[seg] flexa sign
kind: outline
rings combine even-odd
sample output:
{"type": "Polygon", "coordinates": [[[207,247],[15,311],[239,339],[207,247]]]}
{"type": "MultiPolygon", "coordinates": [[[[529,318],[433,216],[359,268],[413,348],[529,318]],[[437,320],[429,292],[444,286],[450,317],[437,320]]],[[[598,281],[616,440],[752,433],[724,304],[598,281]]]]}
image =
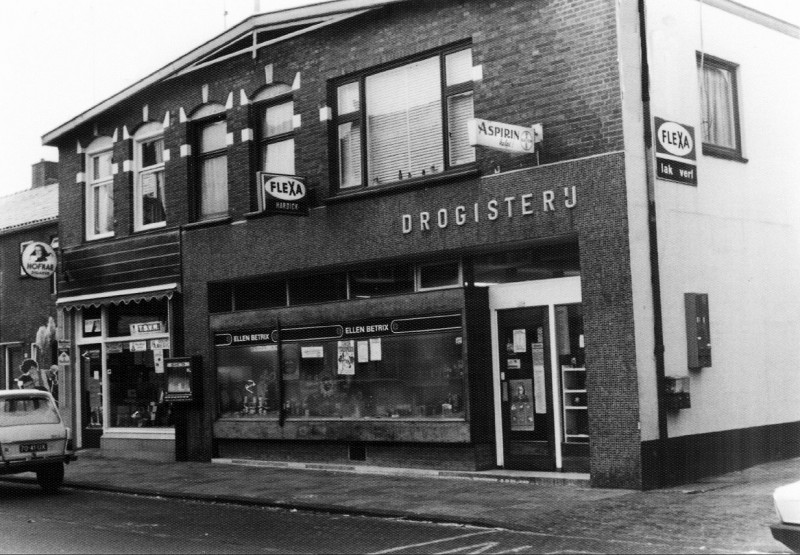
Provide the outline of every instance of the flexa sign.
{"type": "Polygon", "coordinates": [[[521,126],[475,118],[468,120],[468,128],[469,144],[473,146],[482,146],[493,149],[520,154],[527,154],[534,153],[536,143],[542,142],[543,134],[542,124],[538,124],[528,127],[521,126]]]}
{"type": "Polygon", "coordinates": [[[55,251],[49,244],[42,242],[32,242],[23,249],[21,256],[21,265],[25,274],[36,279],[45,279],[51,277],[56,270],[57,262],[55,251]]]}
{"type": "Polygon", "coordinates": [[[270,214],[308,215],[308,190],[302,177],[259,172],[259,180],[264,212],[270,214]]]}
{"type": "Polygon", "coordinates": [[[693,127],[676,122],[655,117],[656,161],[656,174],[659,179],[667,180],[690,185],[697,185],[696,151],[693,127]]]}

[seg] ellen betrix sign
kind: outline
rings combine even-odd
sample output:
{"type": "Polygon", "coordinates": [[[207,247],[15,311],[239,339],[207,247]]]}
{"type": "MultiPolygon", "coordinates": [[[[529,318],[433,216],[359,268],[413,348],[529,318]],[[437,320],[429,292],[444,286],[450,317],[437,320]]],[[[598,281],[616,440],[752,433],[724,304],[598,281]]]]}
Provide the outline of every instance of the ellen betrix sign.
{"type": "Polygon", "coordinates": [[[262,209],[265,214],[283,214],[303,216],[308,216],[309,211],[308,204],[308,190],[303,177],[284,175],[259,172],[259,187],[262,200],[262,209]]]}
{"type": "Polygon", "coordinates": [[[535,152],[536,144],[542,141],[543,135],[542,125],[538,124],[528,127],[474,118],[468,121],[468,129],[469,145],[474,146],[482,146],[497,150],[520,154],[530,154],[535,152]]]}
{"type": "Polygon", "coordinates": [[[690,126],[656,117],[655,116],[656,161],[656,178],[689,185],[697,186],[697,173],[695,139],[694,128],[690,126]]]}

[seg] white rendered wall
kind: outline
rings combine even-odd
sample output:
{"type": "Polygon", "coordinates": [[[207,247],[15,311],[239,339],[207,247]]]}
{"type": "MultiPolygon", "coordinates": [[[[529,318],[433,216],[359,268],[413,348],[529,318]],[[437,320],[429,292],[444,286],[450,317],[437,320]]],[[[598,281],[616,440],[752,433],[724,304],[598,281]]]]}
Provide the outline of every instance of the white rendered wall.
{"type": "Polygon", "coordinates": [[[647,25],[653,116],[694,126],[698,145],[698,187],[655,180],[667,375],[691,376],[691,408],[669,414],[670,437],[796,421],[800,421],[800,143],[800,69],[800,42],[791,28],[787,34],[697,0],[651,0],[647,2],[647,25]],[[695,58],[701,47],[708,54],[739,65],[738,78],[740,117],[745,164],[701,154],[699,91],[695,58]],[[684,298],[686,291],[709,294],[713,367],[690,372],[687,368],[684,298]]]}
{"type": "Polygon", "coordinates": [[[620,2],[617,14],[617,22],[621,84],[625,149],[625,168],[631,265],[632,305],[635,328],[636,364],[639,395],[639,413],[640,435],[642,441],[658,439],[657,383],[654,350],[654,329],[648,220],[648,207],[646,154],[644,140],[644,109],[642,101],[641,48],[641,38],[639,32],[639,14],[636,2],[620,2]]]}

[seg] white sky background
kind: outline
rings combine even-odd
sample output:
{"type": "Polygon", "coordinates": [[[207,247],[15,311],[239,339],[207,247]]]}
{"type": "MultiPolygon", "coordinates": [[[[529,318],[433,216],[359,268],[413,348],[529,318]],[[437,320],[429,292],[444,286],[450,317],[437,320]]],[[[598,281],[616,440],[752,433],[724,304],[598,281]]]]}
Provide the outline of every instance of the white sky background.
{"type": "MultiPolygon", "coordinates": [[[[0,5],[0,116],[0,196],[27,189],[31,183],[31,165],[41,159],[58,160],[55,149],[41,146],[41,136],[205,42],[254,13],[256,0],[1,0],[0,5]]],[[[800,25],[800,0],[737,0],[738,2],[800,25]]],[[[260,0],[260,11],[274,11],[320,2],[316,0],[260,0]]]]}

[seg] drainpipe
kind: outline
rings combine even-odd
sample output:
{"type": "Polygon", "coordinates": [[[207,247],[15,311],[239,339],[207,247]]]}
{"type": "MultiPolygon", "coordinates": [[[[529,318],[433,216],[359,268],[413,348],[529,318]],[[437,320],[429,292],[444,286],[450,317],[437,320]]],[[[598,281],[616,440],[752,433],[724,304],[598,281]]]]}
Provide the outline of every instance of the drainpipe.
{"type": "Polygon", "coordinates": [[[653,142],[651,120],[649,86],[650,88],[645,6],[645,0],[638,0],[641,49],[641,83],[643,108],[646,180],[648,205],[648,229],[650,252],[652,302],[653,306],[654,350],[656,376],[658,425],[659,434],[657,451],[658,487],[666,483],[666,472],[667,466],[665,458],[667,452],[668,432],[666,408],[663,390],[665,375],[664,344],[657,229],[657,217],[654,187],[653,158],[652,154],[653,142]]]}

